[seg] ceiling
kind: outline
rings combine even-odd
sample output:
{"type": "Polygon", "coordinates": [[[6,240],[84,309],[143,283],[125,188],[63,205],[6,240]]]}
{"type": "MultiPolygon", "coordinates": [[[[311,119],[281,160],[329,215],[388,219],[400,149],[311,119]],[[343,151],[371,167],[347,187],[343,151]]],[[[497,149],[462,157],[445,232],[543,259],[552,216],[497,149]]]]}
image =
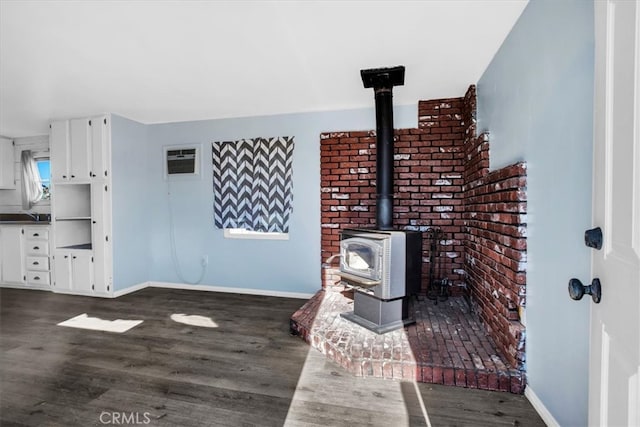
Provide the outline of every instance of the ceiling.
{"type": "Polygon", "coordinates": [[[372,89],[363,89],[359,69],[406,65],[405,85],[394,89],[395,105],[414,104],[421,99],[462,96],[470,84],[476,83],[526,5],[524,0],[327,1],[32,1],[0,0],[0,135],[14,137],[46,134],[50,120],[111,112],[145,123],[153,123],[371,107],[373,103],[372,89]]]}

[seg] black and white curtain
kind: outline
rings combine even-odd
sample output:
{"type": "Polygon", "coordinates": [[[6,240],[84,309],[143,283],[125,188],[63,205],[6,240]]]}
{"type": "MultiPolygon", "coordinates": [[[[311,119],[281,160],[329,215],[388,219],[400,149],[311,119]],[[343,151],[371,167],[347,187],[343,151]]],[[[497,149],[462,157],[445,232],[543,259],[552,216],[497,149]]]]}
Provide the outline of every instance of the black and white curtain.
{"type": "Polygon", "coordinates": [[[213,185],[214,201],[214,223],[217,228],[237,228],[265,232],[288,232],[293,199],[292,190],[292,157],[294,146],[293,137],[278,137],[274,138],[260,138],[218,142],[212,143],[213,185]]]}

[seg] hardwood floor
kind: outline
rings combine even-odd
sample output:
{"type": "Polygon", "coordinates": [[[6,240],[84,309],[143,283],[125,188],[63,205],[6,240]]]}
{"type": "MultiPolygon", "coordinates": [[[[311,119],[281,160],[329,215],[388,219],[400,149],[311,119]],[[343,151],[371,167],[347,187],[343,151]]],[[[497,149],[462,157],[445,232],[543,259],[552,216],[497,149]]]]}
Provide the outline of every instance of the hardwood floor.
{"type": "Polygon", "coordinates": [[[164,289],[147,289],[115,299],[97,299],[26,290],[0,289],[0,426],[92,426],[115,425],[186,426],[449,426],[544,426],[543,422],[525,398],[518,395],[372,378],[355,378],[297,338],[289,335],[289,318],[305,301],[296,299],[164,289]],[[141,324],[122,334],[57,326],[60,322],[83,313],[108,320],[144,320],[141,324]],[[214,328],[192,326],[171,320],[171,314],[206,316],[218,325],[214,328]]]}

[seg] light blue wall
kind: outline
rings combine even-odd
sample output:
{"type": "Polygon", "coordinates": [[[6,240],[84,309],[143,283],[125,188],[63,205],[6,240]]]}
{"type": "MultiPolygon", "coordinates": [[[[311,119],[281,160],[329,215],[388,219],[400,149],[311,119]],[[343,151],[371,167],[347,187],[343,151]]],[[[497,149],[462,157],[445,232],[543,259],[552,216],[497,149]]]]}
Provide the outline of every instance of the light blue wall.
{"type": "MultiPolygon", "coordinates": [[[[151,215],[148,222],[149,280],[163,282],[196,282],[201,274],[201,258],[208,255],[209,265],[200,284],[207,285],[302,293],[315,293],[320,287],[320,159],[319,138],[320,132],[376,129],[372,94],[372,108],[368,109],[241,118],[149,125],[147,163],[148,203],[145,208],[151,215]],[[224,239],[222,230],[214,229],[211,158],[211,142],[263,136],[295,136],[293,164],[293,208],[288,241],[224,239]],[[168,182],[164,179],[163,160],[163,146],[203,144],[203,167],[201,177],[168,182]],[[177,275],[172,253],[169,206],[172,210],[176,257],[182,274],[182,279],[177,275]]],[[[411,106],[397,106],[394,110],[394,124],[396,128],[417,127],[417,105],[411,106]]]]}
{"type": "Polygon", "coordinates": [[[582,0],[532,0],[478,83],[478,131],[490,131],[490,153],[492,170],[520,160],[528,162],[528,246],[526,322],[527,332],[527,373],[529,386],[561,425],[572,426],[587,425],[589,313],[590,300],[573,301],[568,298],[567,283],[571,277],[578,277],[585,283],[590,281],[590,253],[583,243],[583,231],[591,227],[591,192],[594,43],[593,2],[582,0]]]}
{"type": "Polygon", "coordinates": [[[148,172],[147,126],[112,114],[111,130],[112,134],[112,212],[113,274],[114,291],[148,281],[149,269],[149,217],[155,213],[148,208],[150,182],[148,172]]]}

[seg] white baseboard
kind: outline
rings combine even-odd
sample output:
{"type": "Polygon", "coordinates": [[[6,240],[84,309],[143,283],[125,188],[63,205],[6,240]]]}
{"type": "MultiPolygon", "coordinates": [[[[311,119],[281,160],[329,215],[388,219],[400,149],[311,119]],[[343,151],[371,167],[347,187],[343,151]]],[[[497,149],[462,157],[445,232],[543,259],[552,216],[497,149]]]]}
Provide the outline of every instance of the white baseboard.
{"type": "MultiPolygon", "coordinates": [[[[315,294],[311,293],[304,293],[243,288],[228,287],[201,285],[194,285],[182,283],[160,282],[143,282],[132,286],[114,291],[112,295],[106,295],[102,294],[98,295],[90,294],[86,296],[116,298],[150,287],[204,291],[256,295],[282,297],[284,298],[309,299],[315,294]]],[[[18,284],[11,284],[1,283],[0,287],[41,290],[53,291],[57,293],[77,295],[83,295],[71,290],[60,291],[49,288],[36,288],[18,284]]]]}
{"type": "Polygon", "coordinates": [[[148,282],[149,287],[192,290],[217,292],[243,294],[269,296],[303,299],[310,299],[315,294],[307,293],[303,293],[279,291],[257,289],[228,287],[201,285],[195,285],[179,283],[161,282],[148,282]]]}
{"type": "Polygon", "coordinates": [[[144,282],[133,286],[115,291],[111,297],[115,298],[131,293],[135,292],[148,287],[150,286],[150,282],[144,282]]]}
{"type": "Polygon", "coordinates": [[[527,385],[524,395],[525,395],[531,404],[538,413],[548,427],[560,427],[560,424],[558,422],[549,411],[540,399],[535,393],[529,385],[527,385]]]}

